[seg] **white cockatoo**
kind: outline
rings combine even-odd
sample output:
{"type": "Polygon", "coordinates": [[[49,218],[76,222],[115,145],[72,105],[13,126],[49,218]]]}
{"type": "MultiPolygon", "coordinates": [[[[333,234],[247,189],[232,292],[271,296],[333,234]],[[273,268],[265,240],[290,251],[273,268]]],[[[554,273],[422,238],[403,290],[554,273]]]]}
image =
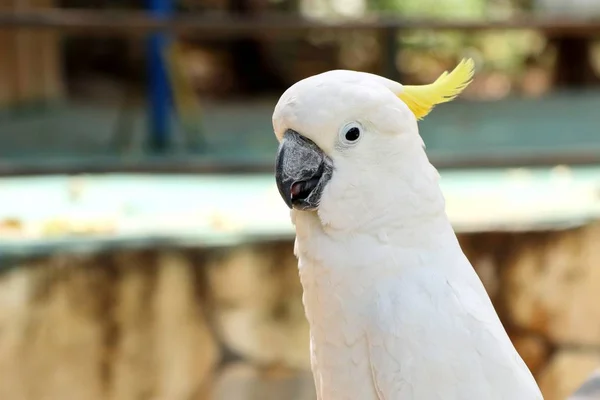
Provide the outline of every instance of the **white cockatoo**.
{"type": "Polygon", "coordinates": [[[280,143],[276,164],[276,181],[281,195],[291,210],[291,217],[296,230],[295,251],[304,292],[303,301],[310,328],[312,370],[319,400],[533,400],[543,398],[531,373],[513,346],[480,280],[462,251],[445,211],[445,202],[438,183],[439,175],[427,158],[417,124],[436,104],[453,100],[472,80],[474,66],[472,60],[464,60],[450,73],[445,73],[431,85],[407,86],[372,74],[341,70],[331,71],[304,79],[290,87],[281,97],[274,110],[273,123],[275,134],[280,143]]]}

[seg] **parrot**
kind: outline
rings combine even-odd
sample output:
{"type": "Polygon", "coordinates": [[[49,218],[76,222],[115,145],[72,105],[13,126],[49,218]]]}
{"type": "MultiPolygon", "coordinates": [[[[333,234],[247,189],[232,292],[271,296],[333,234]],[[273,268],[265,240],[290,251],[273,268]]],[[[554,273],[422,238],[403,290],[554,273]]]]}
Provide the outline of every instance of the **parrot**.
{"type": "Polygon", "coordinates": [[[295,230],[294,253],[297,258],[304,310],[309,325],[310,363],[318,400],[531,400],[544,399],[531,372],[514,347],[480,279],[462,250],[445,210],[445,200],[439,185],[440,174],[429,161],[417,124],[437,105],[453,100],[472,82],[475,69],[473,59],[462,59],[451,72],[444,72],[431,84],[405,85],[375,74],[348,70],[332,70],[305,78],[291,85],[277,101],[272,116],[272,123],[278,146],[275,163],[275,178],[278,191],[290,211],[290,218],[295,230]]]}

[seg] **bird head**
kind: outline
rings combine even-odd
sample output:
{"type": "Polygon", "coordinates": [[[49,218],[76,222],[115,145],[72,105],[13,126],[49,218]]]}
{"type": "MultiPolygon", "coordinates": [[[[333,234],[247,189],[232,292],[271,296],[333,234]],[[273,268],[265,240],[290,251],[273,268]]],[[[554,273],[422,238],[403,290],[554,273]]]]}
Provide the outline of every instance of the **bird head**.
{"type": "Polygon", "coordinates": [[[428,182],[434,169],[428,162],[418,128],[417,121],[427,115],[435,105],[454,99],[471,81],[474,69],[473,60],[463,60],[452,72],[443,74],[431,85],[407,86],[373,74],[343,70],[330,71],[301,80],[289,88],[280,98],[273,113],[273,126],[279,145],[276,163],[276,180],[279,191],[288,208],[327,215],[328,219],[360,218],[375,206],[403,206],[397,203],[399,198],[413,196],[411,201],[420,202],[419,195],[427,196],[428,182]]]}

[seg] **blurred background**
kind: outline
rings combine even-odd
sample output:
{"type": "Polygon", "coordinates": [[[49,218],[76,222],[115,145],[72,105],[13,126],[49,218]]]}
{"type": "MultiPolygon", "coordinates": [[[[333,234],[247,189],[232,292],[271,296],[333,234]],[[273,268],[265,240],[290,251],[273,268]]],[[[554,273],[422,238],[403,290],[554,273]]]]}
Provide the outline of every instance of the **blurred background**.
{"type": "Polygon", "coordinates": [[[440,170],[448,211],[464,250],[483,281],[517,349],[535,375],[547,400],[565,400],[600,364],[600,58],[600,0],[114,0],[3,0],[0,4],[0,399],[7,400],[213,400],[315,400],[308,355],[308,329],[302,306],[289,214],[274,185],[273,166],[277,143],[271,128],[271,113],[280,94],[297,80],[331,69],[344,68],[376,73],[406,84],[429,83],[467,56],[476,60],[476,78],[459,100],[439,106],[419,125],[431,160],[440,170]]]}

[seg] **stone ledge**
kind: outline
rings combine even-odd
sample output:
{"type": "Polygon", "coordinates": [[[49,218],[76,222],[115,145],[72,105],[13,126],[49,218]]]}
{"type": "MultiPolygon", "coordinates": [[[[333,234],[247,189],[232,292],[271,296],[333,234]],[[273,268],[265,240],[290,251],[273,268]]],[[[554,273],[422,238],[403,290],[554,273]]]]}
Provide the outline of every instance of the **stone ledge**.
{"type": "MultiPolygon", "coordinates": [[[[183,400],[243,400],[274,399],[309,400],[314,391],[308,354],[308,326],[304,316],[296,261],[291,240],[218,249],[161,249],[115,250],[92,254],[56,254],[14,264],[0,274],[0,398],[10,400],[53,398],[80,400],[128,399],[183,400]]],[[[510,336],[542,387],[546,400],[564,400],[600,363],[597,341],[600,321],[594,287],[599,281],[595,267],[600,264],[600,251],[593,246],[600,241],[600,224],[577,229],[554,232],[459,234],[460,242],[490,294],[510,336]]]]}

